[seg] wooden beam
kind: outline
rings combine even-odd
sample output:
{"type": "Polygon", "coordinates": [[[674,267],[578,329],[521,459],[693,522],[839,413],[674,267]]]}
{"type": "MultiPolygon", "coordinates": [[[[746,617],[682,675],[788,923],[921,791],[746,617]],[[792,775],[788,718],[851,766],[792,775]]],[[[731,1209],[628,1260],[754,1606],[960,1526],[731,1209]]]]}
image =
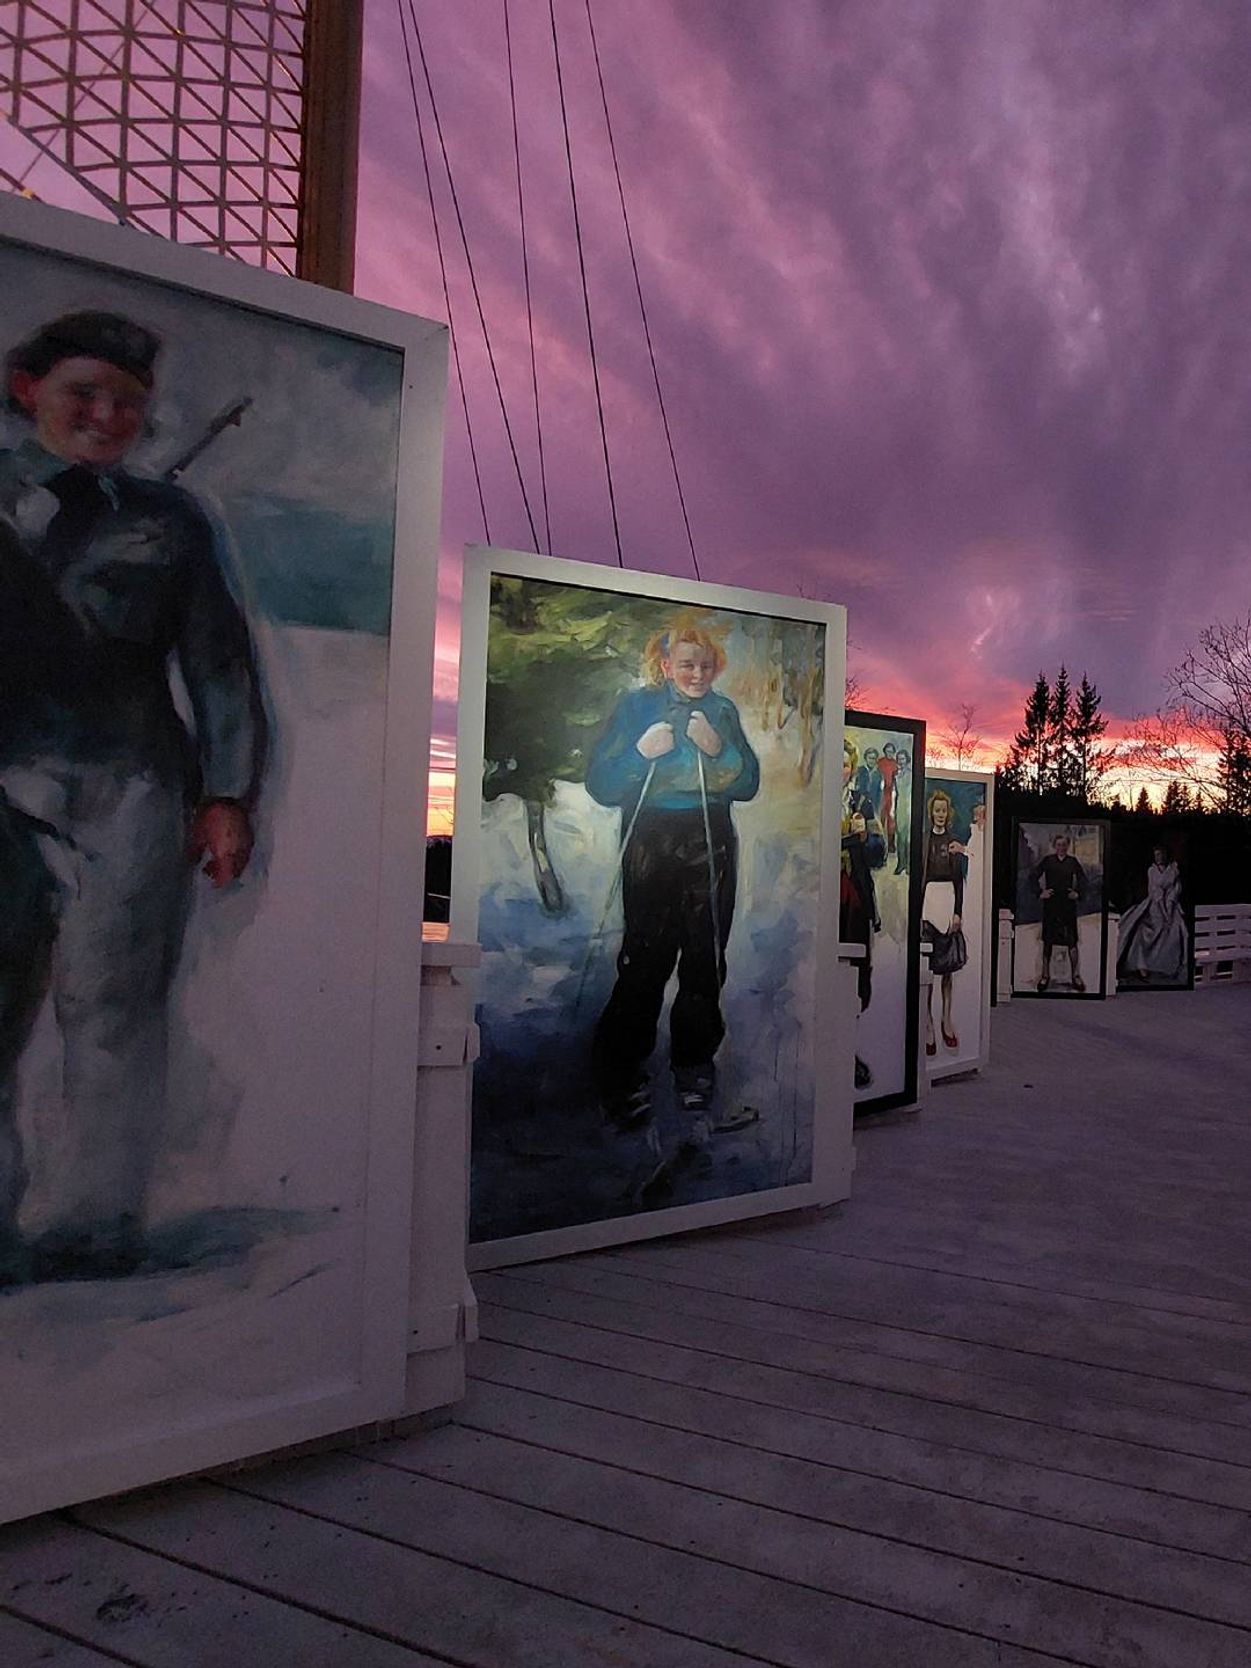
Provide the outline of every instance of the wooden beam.
{"type": "Polygon", "coordinates": [[[351,294],[353,288],[359,147],[361,69],[363,36],[363,0],[308,0],[305,40],[305,82],[303,108],[302,178],[296,275],[351,294]]]}

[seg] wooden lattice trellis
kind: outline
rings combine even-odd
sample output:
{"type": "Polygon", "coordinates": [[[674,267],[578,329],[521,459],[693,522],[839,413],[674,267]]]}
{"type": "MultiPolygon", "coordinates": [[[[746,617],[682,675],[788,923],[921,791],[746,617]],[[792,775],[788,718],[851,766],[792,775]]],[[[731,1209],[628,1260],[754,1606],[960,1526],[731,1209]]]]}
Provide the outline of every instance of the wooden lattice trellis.
{"type": "MultiPolygon", "coordinates": [[[[0,10],[0,109],[37,155],[51,159],[119,219],[179,242],[197,244],[255,264],[290,272],[308,269],[301,259],[303,211],[308,208],[310,56],[318,0],[9,0],[0,10]]],[[[11,189],[28,189],[24,172],[0,158],[0,181],[11,189]]],[[[360,13],[353,0],[321,0],[322,15],[360,13]]],[[[334,57],[343,58],[342,41],[329,42],[334,57]]]]}

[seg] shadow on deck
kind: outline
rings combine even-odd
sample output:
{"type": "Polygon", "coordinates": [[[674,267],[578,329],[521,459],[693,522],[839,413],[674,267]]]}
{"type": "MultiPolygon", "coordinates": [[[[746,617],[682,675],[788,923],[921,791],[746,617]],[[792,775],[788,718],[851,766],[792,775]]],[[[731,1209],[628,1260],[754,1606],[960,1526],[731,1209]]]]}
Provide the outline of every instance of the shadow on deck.
{"type": "Polygon", "coordinates": [[[990,1070],[935,1089],[921,1118],[860,1131],[855,1198],[835,1210],[478,1277],[484,1338],[471,1354],[472,1390],[452,1425],[400,1441],[281,1463],[220,1482],[182,1485],[21,1525],[0,1537],[0,1659],[7,1665],[354,1668],[450,1663],[486,1668],[912,1668],[1034,1668],[1053,1662],[1132,1668],[1247,1668],[1251,1640],[1251,990],[1228,987],[1096,1004],[1019,1003],[997,1011],[990,1070]]]}

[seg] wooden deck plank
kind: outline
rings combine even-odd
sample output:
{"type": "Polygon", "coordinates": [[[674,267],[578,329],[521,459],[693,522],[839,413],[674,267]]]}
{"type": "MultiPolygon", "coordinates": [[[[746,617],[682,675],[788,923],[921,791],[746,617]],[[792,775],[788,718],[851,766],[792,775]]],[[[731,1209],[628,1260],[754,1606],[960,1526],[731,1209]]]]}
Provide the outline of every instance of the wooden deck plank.
{"type": "MultiPolygon", "coordinates": [[[[702,1242],[730,1254],[749,1257],[754,1244],[777,1242],[813,1251],[902,1267],[930,1266],[932,1259],[950,1258],[959,1265],[949,1270],[971,1278],[997,1278],[1064,1292],[1072,1284],[1073,1295],[1116,1296],[1141,1290],[1203,1311],[1209,1304],[1244,1319],[1251,1302],[1251,1282],[1224,1260],[1223,1246],[1211,1247],[1205,1256],[1194,1238],[1179,1244],[1173,1235],[1114,1237],[1105,1234],[1106,1218],[1094,1207],[1032,1216],[1028,1237],[1022,1236],[1020,1210],[1010,1198],[989,1200],[971,1211],[968,1200],[935,1198],[921,1213],[915,1199],[896,1202],[874,1197],[873,1234],[867,1237],[852,1208],[807,1214],[744,1227],[741,1240],[724,1233],[701,1235],[702,1242]]],[[[859,1174],[860,1188],[874,1186],[872,1179],[859,1174]]],[[[892,1132],[887,1129],[873,1132],[877,1140],[892,1132]]]]}
{"type": "MultiPolygon", "coordinates": [[[[1162,1592],[1188,1613],[1251,1628],[1251,1576],[1225,1560],[1166,1549],[1124,1535],[1059,1523],[1044,1517],[775,1455],[728,1441],[660,1427],[642,1419],[583,1408],[500,1386],[477,1384],[457,1420],[465,1430],[611,1466],[668,1484],[677,1484],[891,1541],[1146,1604],[1155,1604],[1162,1592]]],[[[434,1440],[391,1444],[371,1458],[458,1481],[461,1452],[451,1430],[434,1440]]],[[[526,1473],[511,1450],[493,1447],[487,1456],[475,1449],[493,1492],[509,1479],[508,1499],[528,1499],[526,1473]]]]}
{"type": "MultiPolygon", "coordinates": [[[[650,1512],[641,1485],[631,1495],[632,1510],[610,1531],[575,1512],[552,1512],[341,1455],[270,1471],[250,1485],[272,1500],[357,1526],[385,1521],[389,1536],[526,1585],[544,1584],[567,1599],[603,1606],[681,1635],[788,1668],[858,1668],[867,1663],[925,1662],[931,1668],[1014,1668],[1055,1659],[1046,1650],[1023,1652],[1014,1645],[1011,1617],[1006,1627],[987,1604],[980,1608],[986,1631],[979,1637],[945,1617],[915,1618],[883,1603],[890,1582],[869,1582],[869,1555],[856,1570],[875,1595],[853,1602],[817,1584],[816,1550],[805,1560],[794,1542],[778,1553],[797,1559],[790,1579],[757,1574],[744,1560],[753,1550],[737,1541],[764,1533],[763,1520],[741,1519],[738,1538],[716,1541],[721,1553],[741,1553],[733,1564],[703,1549],[694,1520],[706,1498],[686,1491],[685,1535],[697,1544],[692,1551],[672,1542],[670,1510],[682,1491],[673,1491],[650,1512]]],[[[1251,1636],[1209,1624],[1196,1624],[1186,1638],[1202,1639],[1211,1656],[1209,1668],[1244,1668],[1251,1636]]],[[[960,1571],[973,1585],[980,1581],[1007,1603],[997,1572],[988,1577],[969,1564],[960,1571]]],[[[961,1607],[935,1588],[931,1607],[956,1613],[961,1607]]],[[[824,1531],[846,1555],[851,1538],[824,1531]]],[[[1130,1668],[1128,1655],[1116,1657],[1116,1668],[1130,1668]]],[[[889,1564],[895,1566],[904,1555],[895,1547],[889,1564]]],[[[593,1487],[578,1497],[589,1506],[593,1487]]],[[[615,1516],[610,1500],[599,1511],[615,1516]]],[[[624,1492],[624,1477],[611,1484],[624,1492]]]]}
{"type": "MultiPolygon", "coordinates": [[[[59,1629],[84,1644],[83,1668],[102,1659],[158,1668],[259,1668],[267,1664],[298,1664],[300,1668],[437,1668],[449,1659],[429,1656],[254,1592],[246,1570],[239,1585],[187,1567],[173,1557],[159,1556],[50,1515],[0,1532],[0,1601],[33,1626],[59,1629]]],[[[143,1497],[137,1497],[127,1505],[130,1514],[145,1512],[143,1497]]],[[[0,1654],[6,1668],[17,1668],[24,1658],[0,1654]]],[[[72,1657],[65,1658],[65,1668],[80,1668],[72,1657]]]]}
{"type": "MultiPolygon", "coordinates": [[[[692,1637],[640,1623],[633,1602],[619,1615],[594,1602],[575,1602],[553,1591],[540,1568],[532,1585],[420,1551],[403,1539],[406,1522],[363,1508],[368,1492],[350,1480],[339,1503],[344,1516],[356,1515],[360,1528],[276,1505],[237,1490],[205,1484],[172,1487],[144,1500],[126,1500],[92,1507],[83,1518],[113,1536],[293,1604],[468,1668],[754,1668],[773,1661],[728,1653],[692,1637]]],[[[382,1469],[352,1462],[362,1477],[382,1469]]],[[[319,1460],[300,1462],[312,1474],[319,1460]]],[[[194,1655],[177,1666],[201,1665],[194,1655]]],[[[283,1476],[289,1468],[275,1465],[273,1475],[283,1476]]]]}
{"type": "Polygon", "coordinates": [[[1251,1486],[1251,1431],[1073,1392],[1057,1391],[1011,1378],[994,1378],[828,1344],[801,1331],[760,1330],[737,1322],[707,1320],[655,1302],[598,1297],[562,1284],[542,1283],[501,1274],[482,1282],[482,1294],[501,1307],[544,1316],[808,1375],[843,1388],[910,1398],[928,1407],[937,1418],[943,1410],[1026,1422],[1053,1431],[1100,1437],[1223,1464],[1232,1481],[1241,1468],[1245,1485],[1251,1486]]]}
{"type": "Polygon", "coordinates": [[[1251,1323],[1208,1319],[1144,1309],[1128,1304],[1001,1287],[989,1280],[872,1265],[854,1268],[788,1247],[759,1243],[749,1264],[696,1242],[688,1246],[640,1247],[638,1258],[604,1257],[578,1259],[591,1266],[626,1263],[641,1270],[675,1271],[687,1268],[734,1282],[748,1296],[766,1295],[861,1320],[936,1332],[973,1343],[1013,1348],[1109,1368],[1159,1374],[1161,1367],[1180,1361],[1185,1372],[1172,1368],[1176,1378],[1228,1391],[1231,1401],[1242,1396],[1241,1418],[1251,1424],[1251,1323]]]}
{"type": "Polygon", "coordinates": [[[0,1610],[0,1662],[7,1668],[114,1668],[128,1659],[114,1654],[105,1654],[35,1625],[15,1615],[0,1610]]]}
{"type": "Polygon", "coordinates": [[[669,1312],[811,1339],[841,1349],[884,1355],[938,1371],[971,1374],[986,1381],[1022,1385],[1071,1397],[1086,1396],[1234,1427],[1235,1441],[1249,1434],[1239,1415],[1248,1401],[1225,1392],[1130,1370],[1099,1367],[1017,1347],[989,1345],[895,1324],[888,1310],[879,1322],[843,1315],[837,1294],[809,1305],[798,1304],[792,1290],[775,1279],[758,1280],[749,1265],[706,1264],[695,1258],[640,1265],[625,1259],[580,1259],[508,1270],[509,1276],[628,1302],[653,1302],[669,1312]]]}
{"type": "Polygon", "coordinates": [[[816,1257],[846,1262],[952,1274],[979,1284],[988,1281],[1012,1291],[1019,1289],[1124,1302],[1149,1310],[1251,1324],[1251,1280],[1239,1297],[1211,1297],[1165,1285],[1141,1285],[1137,1268],[1111,1256],[1099,1261],[1105,1277],[1091,1279],[1073,1270],[1082,1260],[1071,1255],[1072,1245],[1050,1251],[1040,1244],[1026,1260],[1015,1237],[995,1236],[983,1222],[971,1246],[966,1212],[958,1219],[964,1232],[958,1236],[958,1249],[945,1248],[946,1235],[941,1228],[924,1235],[915,1232],[915,1212],[900,1213],[886,1245],[853,1249],[855,1239],[837,1240],[832,1231],[842,1219],[833,1212],[825,1213],[808,1228],[799,1222],[775,1223],[769,1233],[755,1228],[736,1237],[708,1234],[700,1237],[704,1248],[749,1263],[759,1244],[784,1245],[816,1257]],[[1116,1268],[1135,1277],[1117,1278],[1116,1268]]]}
{"type": "Polygon", "coordinates": [[[1251,1562],[1251,1518],[1245,1512],[1163,1496],[1149,1489],[1135,1488],[863,1428],[790,1409],[781,1409],[680,1382],[665,1381],[485,1340],[473,1349],[475,1384],[519,1389],[564,1407],[604,1410],[642,1419],[659,1430],[711,1436],[768,1456],[799,1459],[876,1483],[898,1483],[946,1497],[976,1501],[1229,1560],[1251,1562]]]}
{"type": "Polygon", "coordinates": [[[986,1457],[1018,1460],[1244,1511],[1251,1510],[1251,1470],[1122,1440],[1092,1435],[842,1382],[824,1375],[773,1366],[770,1359],[741,1359],[729,1349],[711,1350],[667,1342],[663,1317],[644,1315],[634,1308],[624,1316],[611,1316],[621,1329],[586,1324],[588,1299],[570,1303],[565,1294],[542,1293],[536,1302],[518,1282],[524,1301],[515,1309],[491,1305],[479,1318],[484,1336],[541,1349],[574,1360],[584,1360],[717,1390],[771,1406],[820,1414],[849,1424],[963,1448],[986,1457]]]}
{"type": "Polygon", "coordinates": [[[1118,1638],[1117,1656],[1132,1640],[1144,1664],[1163,1650],[1163,1663],[1204,1654],[1212,1642],[1202,1623],[1216,1622],[1241,1634],[1240,1656],[1251,1642],[1251,1586],[1241,1568],[1030,1521],[1022,1514],[992,1525],[985,1509],[958,1502],[929,1502],[930,1535],[907,1515],[919,1502],[895,1500],[893,1516],[862,1487],[862,1524],[848,1524],[839,1509],[843,1498],[824,1473],[793,1463],[788,1476],[762,1478],[761,1457],[708,1444],[690,1459],[676,1442],[664,1450],[676,1468],[662,1476],[647,1450],[648,1430],[608,1432],[610,1457],[577,1452],[563,1435],[561,1448],[508,1433],[448,1429],[430,1442],[373,1456],[426,1476],[736,1565],[975,1632],[995,1615],[1003,1637],[1103,1663],[1105,1637],[1118,1638]],[[1188,1620],[1182,1627],[1156,1606],[1161,1591],[1188,1620]],[[933,1544],[960,1536],[966,1545],[933,1544]]]}
{"type": "MultiPolygon", "coordinates": [[[[1228,1301],[1216,1306],[1222,1312],[1200,1313],[1163,1293],[1147,1290],[1106,1289],[1090,1292],[1068,1292],[1057,1279],[1023,1281],[997,1270],[995,1255],[980,1251],[976,1268],[941,1269],[883,1258],[839,1256],[820,1244],[797,1244],[777,1234],[732,1241],[725,1236],[701,1236],[694,1244],[704,1261],[743,1267],[777,1266],[799,1279],[806,1273],[826,1277],[831,1295],[872,1289],[890,1298],[900,1292],[938,1302],[955,1297],[972,1306],[983,1302],[989,1311],[1006,1307],[1016,1314],[1044,1313],[1062,1320],[1123,1321],[1143,1327],[1166,1327],[1179,1338],[1228,1344],[1251,1336],[1251,1299],[1241,1304],[1228,1301]]],[[[678,1241],[660,1241],[643,1247],[658,1260],[684,1249],[678,1241]]],[[[622,1251],[599,1253],[604,1260],[622,1258],[622,1251]]]]}

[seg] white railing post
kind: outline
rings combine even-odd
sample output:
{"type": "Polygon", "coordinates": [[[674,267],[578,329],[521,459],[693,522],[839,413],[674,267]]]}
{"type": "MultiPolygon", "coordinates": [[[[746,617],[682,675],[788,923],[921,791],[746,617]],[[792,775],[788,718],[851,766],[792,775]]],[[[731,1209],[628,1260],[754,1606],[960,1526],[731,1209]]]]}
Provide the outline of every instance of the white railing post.
{"type": "Polygon", "coordinates": [[[996,995],[997,1001],[1001,1003],[1011,1001],[1013,981],[1014,915],[1010,909],[1000,909],[997,914],[998,952],[997,956],[996,995]]]}
{"type": "Polygon", "coordinates": [[[1197,905],[1194,920],[1195,979],[1198,986],[1218,982],[1248,982],[1251,978],[1251,903],[1197,905]]]}
{"type": "Polygon", "coordinates": [[[405,1417],[450,1405],[463,1397],[465,1385],[464,1348],[476,1335],[476,1304],[464,1265],[467,1232],[472,1064],[478,1053],[478,1032],[474,1021],[472,973],[481,959],[479,946],[445,942],[423,944],[420,1028],[419,1032],[410,1301],[410,1330],[405,1417]]]}

